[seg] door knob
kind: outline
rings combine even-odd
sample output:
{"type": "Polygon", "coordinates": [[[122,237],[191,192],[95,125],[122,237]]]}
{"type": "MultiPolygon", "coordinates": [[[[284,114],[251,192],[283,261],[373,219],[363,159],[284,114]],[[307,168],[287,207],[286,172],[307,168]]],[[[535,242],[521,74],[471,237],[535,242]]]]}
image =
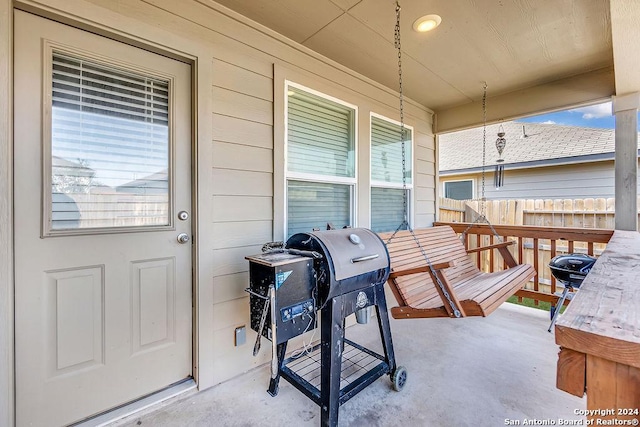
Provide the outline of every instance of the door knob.
{"type": "Polygon", "coordinates": [[[187,243],[190,239],[189,235],[186,233],[180,233],[177,237],[177,241],[182,244],[183,244],[187,243]]]}

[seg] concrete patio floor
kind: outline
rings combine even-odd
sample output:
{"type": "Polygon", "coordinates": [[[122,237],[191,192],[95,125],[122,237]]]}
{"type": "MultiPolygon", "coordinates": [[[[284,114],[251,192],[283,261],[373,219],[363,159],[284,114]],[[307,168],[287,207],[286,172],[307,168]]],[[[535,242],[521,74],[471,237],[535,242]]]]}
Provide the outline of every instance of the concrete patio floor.
{"type": "MultiPolygon", "coordinates": [[[[339,426],[488,426],[523,425],[534,420],[551,420],[558,426],[562,420],[580,420],[573,410],[586,408],[586,398],[580,399],[554,388],[558,347],[554,342],[554,335],[547,332],[549,318],[547,312],[506,303],[488,318],[401,320],[390,320],[397,362],[408,369],[408,382],[401,392],[393,391],[387,375],[379,379],[340,408],[339,426]]],[[[278,396],[273,398],[266,393],[269,379],[269,366],[263,366],[205,391],[192,394],[162,405],[150,412],[131,416],[114,424],[118,426],[317,426],[320,422],[320,409],[293,386],[282,379],[278,396]]],[[[379,349],[377,323],[373,318],[369,325],[355,325],[347,329],[347,337],[369,348],[379,349]]],[[[263,342],[263,352],[270,348],[263,342]]]]}

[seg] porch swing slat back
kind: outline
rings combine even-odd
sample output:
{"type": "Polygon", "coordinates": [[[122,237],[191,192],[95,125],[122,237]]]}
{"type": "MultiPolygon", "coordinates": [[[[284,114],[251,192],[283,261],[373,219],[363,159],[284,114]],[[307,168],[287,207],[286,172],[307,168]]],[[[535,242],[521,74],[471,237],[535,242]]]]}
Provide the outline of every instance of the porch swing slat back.
{"type": "Polygon", "coordinates": [[[487,316],[536,275],[532,266],[527,264],[518,265],[509,251],[507,247],[515,242],[505,242],[467,251],[450,226],[439,226],[429,228],[413,230],[414,237],[410,230],[398,231],[389,242],[392,233],[380,234],[381,238],[386,241],[391,261],[392,272],[388,281],[390,287],[399,305],[391,309],[392,317],[400,318],[454,317],[452,308],[444,293],[448,293],[452,302],[463,316],[487,316]],[[509,268],[505,270],[491,273],[484,273],[479,270],[468,254],[486,249],[491,250],[496,249],[500,252],[509,268]],[[444,289],[437,285],[434,275],[438,275],[444,289]],[[429,267],[427,259],[431,262],[433,269],[429,267]]]}

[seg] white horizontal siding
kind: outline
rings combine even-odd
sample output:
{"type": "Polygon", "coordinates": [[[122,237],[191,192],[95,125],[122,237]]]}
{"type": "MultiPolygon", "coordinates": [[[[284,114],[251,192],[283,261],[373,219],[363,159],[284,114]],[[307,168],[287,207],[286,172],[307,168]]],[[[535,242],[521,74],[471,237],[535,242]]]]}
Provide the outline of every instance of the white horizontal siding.
{"type": "Polygon", "coordinates": [[[273,128],[271,125],[223,115],[213,114],[213,133],[216,141],[248,145],[269,149],[273,149],[273,128]]]}
{"type": "Polygon", "coordinates": [[[231,169],[243,171],[264,172],[273,173],[273,154],[271,149],[239,144],[214,141],[213,146],[213,154],[212,163],[214,168],[231,169]]]}
{"type": "Polygon", "coordinates": [[[493,185],[493,169],[487,181],[486,192],[487,197],[493,199],[503,198],[507,199],[564,198],[614,197],[614,175],[613,162],[592,163],[540,168],[525,170],[508,170],[505,166],[505,185],[497,191],[493,185]]]}
{"type": "Polygon", "coordinates": [[[272,201],[271,197],[241,196],[215,196],[213,206],[214,210],[211,217],[214,223],[219,222],[253,221],[260,220],[272,220],[273,216],[272,201]]]}
{"type": "Polygon", "coordinates": [[[273,125],[273,119],[272,102],[253,96],[215,86],[212,88],[213,110],[214,113],[269,125],[273,125]]]}
{"type": "Polygon", "coordinates": [[[213,232],[216,237],[213,243],[213,249],[219,249],[245,247],[253,247],[271,240],[272,230],[272,223],[270,219],[264,220],[217,222],[213,224],[213,232]]]}
{"type": "Polygon", "coordinates": [[[213,168],[213,181],[212,188],[214,196],[224,195],[229,196],[256,196],[271,197],[273,193],[272,172],[244,170],[240,170],[217,168],[213,168]]]}
{"type": "Polygon", "coordinates": [[[213,85],[220,88],[233,91],[271,102],[273,101],[273,92],[272,77],[263,75],[249,69],[220,60],[213,60],[213,85]]]}
{"type": "Polygon", "coordinates": [[[245,289],[248,285],[249,281],[249,272],[241,272],[239,273],[234,273],[226,275],[218,275],[213,280],[213,292],[214,304],[217,304],[244,298],[247,296],[245,289]]]}
{"type": "Polygon", "coordinates": [[[244,259],[247,255],[260,253],[262,244],[258,245],[242,247],[218,249],[213,251],[213,269],[214,279],[219,276],[245,272],[248,271],[248,261],[244,259]]]}
{"type": "Polygon", "coordinates": [[[272,64],[234,52],[227,51],[222,53],[217,52],[212,64],[213,157],[211,161],[212,169],[212,204],[213,288],[215,309],[213,323],[215,338],[219,342],[218,359],[225,360],[225,352],[234,359],[218,362],[238,367],[238,349],[232,347],[233,328],[240,324],[249,324],[248,302],[244,289],[248,284],[248,263],[243,257],[260,252],[263,243],[272,240],[273,214],[273,95],[272,64]]]}
{"type": "Polygon", "coordinates": [[[418,228],[430,226],[435,220],[435,203],[436,197],[435,176],[436,165],[435,144],[435,139],[429,130],[416,126],[416,130],[414,138],[415,155],[414,166],[415,173],[414,196],[415,204],[413,208],[414,212],[414,227],[418,228]]]}
{"type": "MultiPolygon", "coordinates": [[[[505,172],[504,186],[496,190],[493,184],[494,165],[486,167],[486,179],[485,194],[488,199],[545,199],[606,198],[615,197],[614,172],[614,165],[613,161],[587,163],[527,169],[510,169],[506,165],[505,172]]],[[[480,197],[481,189],[481,174],[466,174],[468,175],[440,176],[441,187],[443,182],[451,180],[470,179],[475,179],[476,197],[480,197]]]]}

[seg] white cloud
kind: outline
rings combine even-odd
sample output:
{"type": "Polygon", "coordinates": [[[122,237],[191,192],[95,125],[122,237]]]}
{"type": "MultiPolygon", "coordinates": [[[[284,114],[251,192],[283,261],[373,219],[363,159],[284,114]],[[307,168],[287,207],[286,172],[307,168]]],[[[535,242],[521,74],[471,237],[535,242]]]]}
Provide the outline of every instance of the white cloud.
{"type": "Polygon", "coordinates": [[[556,124],[558,123],[552,120],[548,120],[540,123],[543,124],[556,124]]]}
{"type": "Polygon", "coordinates": [[[581,113],[583,119],[587,120],[605,117],[610,117],[612,114],[612,109],[611,102],[605,102],[607,103],[600,104],[568,110],[571,112],[581,113]]]}

